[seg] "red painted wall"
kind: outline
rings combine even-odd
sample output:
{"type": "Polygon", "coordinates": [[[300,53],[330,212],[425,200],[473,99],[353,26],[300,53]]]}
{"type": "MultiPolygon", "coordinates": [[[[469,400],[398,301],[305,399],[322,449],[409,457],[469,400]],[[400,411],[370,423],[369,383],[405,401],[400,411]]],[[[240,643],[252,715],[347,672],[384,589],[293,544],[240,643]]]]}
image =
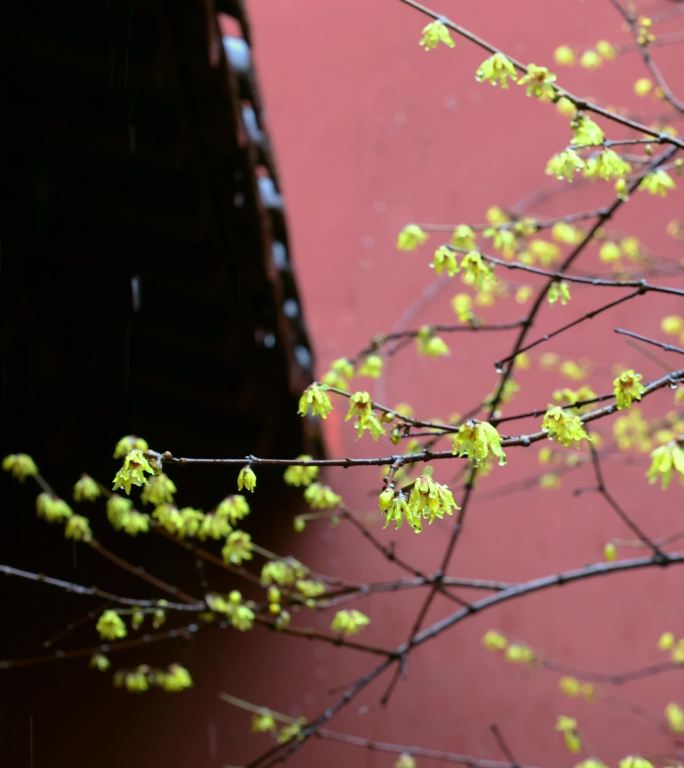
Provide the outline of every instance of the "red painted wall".
{"type": "MultiPolygon", "coordinates": [[[[474,71],[485,56],[461,39],[455,49],[425,53],[417,44],[425,18],[396,0],[274,3],[250,1],[258,69],[283,179],[298,274],[321,373],[332,358],[357,352],[375,333],[453,317],[447,300],[462,287],[452,283],[428,301],[435,279],[428,267],[430,247],[408,254],[395,251],[396,232],[407,222],[482,222],[486,208],[495,203],[508,208],[536,191],[559,186],[543,173],[546,160],[569,141],[567,120],[514,87],[505,92],[474,82],[474,71]]],[[[665,628],[684,635],[681,601],[684,573],[673,568],[596,580],[512,602],[461,625],[415,653],[387,711],[377,705],[387,677],[351,704],[330,727],[373,738],[417,744],[500,759],[489,725],[498,723],[519,762],[549,766],[575,764],[554,729],[556,714],[577,715],[588,748],[609,764],[632,751],[662,753],[674,747],[661,718],[665,703],[682,697],[677,673],[602,692],[592,704],[562,698],[557,689],[558,674],[509,666],[480,647],[481,633],[494,626],[545,654],[582,669],[617,672],[661,660],[655,642],[665,628]]],[[[590,470],[571,474],[559,491],[508,494],[474,502],[449,574],[519,580],[599,560],[606,539],[630,535],[598,494],[573,497],[573,490],[593,483],[590,470]]],[[[447,15],[525,61],[549,63],[558,44],[592,47],[599,38],[627,39],[609,2],[563,0],[500,2],[464,1],[439,5],[447,15]]],[[[240,657],[250,674],[226,670],[225,689],[261,704],[312,717],[337,697],[328,693],[368,670],[375,660],[362,655],[270,636],[240,657]]],[[[512,345],[510,336],[454,337],[450,358],[431,362],[408,351],[390,363],[388,380],[374,385],[373,396],[389,405],[410,399],[421,416],[469,410],[497,381],[492,363],[512,345]]],[[[545,346],[564,357],[595,361],[588,382],[599,392],[609,391],[614,363],[638,367],[648,380],[662,374],[660,367],[612,335],[615,325],[656,336],[661,315],[681,311],[681,301],[643,297],[545,346]]],[[[323,571],[358,579],[398,577],[353,531],[312,526],[294,544],[303,559],[323,571]]],[[[666,493],[646,484],[643,459],[635,469],[613,459],[604,468],[610,486],[637,521],[656,537],[681,528],[682,489],[677,483],[666,493]]],[[[652,114],[659,106],[634,99],[631,83],[644,73],[636,55],[629,55],[596,71],[561,70],[562,84],[609,104],[631,106],[652,114]]],[[[636,235],[661,257],[682,258],[681,247],[664,236],[665,223],[682,211],[682,191],[664,201],[647,197],[634,201],[608,228],[636,235]]],[[[418,593],[359,602],[372,618],[366,640],[392,646],[405,640],[420,603],[418,593]]],[[[415,536],[410,530],[375,532],[422,568],[434,568],[448,537],[448,522],[415,536]]],[[[305,747],[292,763],[298,766],[391,766],[392,757],[318,741],[305,747]]],[[[355,510],[374,516],[378,473],[347,471],[329,475],[355,510]]],[[[507,412],[546,405],[553,390],[570,383],[534,365],[519,378],[524,390],[507,412]]],[[[590,208],[611,198],[608,185],[576,186],[533,210],[540,216],[590,208]]],[[[269,745],[266,737],[247,738],[248,717],[227,711],[226,761],[237,764],[269,745]]],[[[540,472],[535,449],[509,451],[509,465],[483,482],[481,495],[540,472]]],[[[571,305],[544,309],[538,330],[550,329],[604,302],[608,294],[574,289],[571,305]]],[[[341,409],[327,425],[330,454],[366,455],[378,449],[343,426],[341,409]]],[[[674,47],[657,51],[664,71],[681,85],[682,52],[674,47]]],[[[490,320],[518,318],[524,311],[508,302],[482,314],[490,320]]],[[[663,391],[643,409],[660,415],[672,406],[671,392],[663,391]]],[[[593,250],[576,267],[589,273],[599,267],[593,250]]],[[[427,622],[453,610],[446,602],[437,600],[427,622]]],[[[455,470],[443,463],[436,470],[438,479],[449,480],[455,470]]]]}

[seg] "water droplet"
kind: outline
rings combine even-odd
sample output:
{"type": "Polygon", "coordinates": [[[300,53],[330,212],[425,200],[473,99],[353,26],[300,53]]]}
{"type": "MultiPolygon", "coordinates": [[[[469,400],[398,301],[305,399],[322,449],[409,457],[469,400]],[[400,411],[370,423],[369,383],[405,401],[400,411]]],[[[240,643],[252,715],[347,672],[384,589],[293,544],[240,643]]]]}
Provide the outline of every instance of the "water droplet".
{"type": "Polygon", "coordinates": [[[290,298],[284,302],[282,311],[285,316],[291,319],[295,317],[299,314],[299,306],[296,300],[290,298]]]}
{"type": "Polygon", "coordinates": [[[495,372],[500,375],[504,373],[505,370],[505,366],[501,363],[496,362],[498,363],[495,363],[495,372]]]}

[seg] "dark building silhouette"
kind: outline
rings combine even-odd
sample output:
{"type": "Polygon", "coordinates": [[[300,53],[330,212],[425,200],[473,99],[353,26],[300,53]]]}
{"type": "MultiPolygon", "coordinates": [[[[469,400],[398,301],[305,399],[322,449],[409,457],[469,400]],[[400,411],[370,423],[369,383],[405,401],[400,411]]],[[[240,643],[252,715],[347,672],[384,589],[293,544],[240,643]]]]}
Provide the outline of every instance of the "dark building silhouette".
{"type": "MultiPolygon", "coordinates": [[[[113,473],[112,446],[125,433],[143,434],[155,448],[191,455],[294,455],[317,444],[317,435],[296,414],[297,398],[311,377],[313,363],[292,268],[281,197],[251,59],[249,31],[241,2],[84,1],[4,4],[0,17],[1,92],[0,241],[2,451],[31,453],[59,493],[66,496],[82,470],[108,480],[113,473]],[[218,13],[231,34],[222,38],[218,13]]],[[[110,706],[111,691],[86,670],[85,661],[0,671],[0,766],[152,765],[174,753],[177,766],[215,765],[203,720],[208,700],[200,687],[181,702],[155,695],[154,703],[133,698],[110,706]],[[198,727],[203,735],[200,747],[192,735],[198,727]]],[[[34,519],[34,490],[2,476],[1,562],[87,583],[102,583],[130,591],[141,586],[131,577],[62,541],[61,533],[34,519]]],[[[92,604],[0,576],[4,628],[0,658],[16,658],[50,652],[63,643],[40,644],[69,621],[80,621],[92,604]]],[[[192,559],[179,563],[177,550],[113,538],[102,519],[93,521],[98,536],[174,583],[201,587],[192,559]]],[[[218,476],[199,470],[177,478],[188,503],[210,505],[234,489],[234,472],[218,476]]],[[[94,642],[90,620],[63,642],[65,646],[94,642]]],[[[190,654],[198,665],[201,653],[182,641],[163,653],[190,654]]]]}

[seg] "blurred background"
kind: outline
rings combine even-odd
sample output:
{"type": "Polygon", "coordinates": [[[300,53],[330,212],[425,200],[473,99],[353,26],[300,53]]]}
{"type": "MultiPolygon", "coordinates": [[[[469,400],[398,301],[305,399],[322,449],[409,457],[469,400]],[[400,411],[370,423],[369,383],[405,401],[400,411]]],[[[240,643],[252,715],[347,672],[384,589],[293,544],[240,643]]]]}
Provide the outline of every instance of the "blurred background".
{"type": "MultiPolygon", "coordinates": [[[[465,41],[425,53],[417,44],[427,18],[397,0],[163,3],[148,1],[3,9],[2,35],[4,118],[2,241],[3,451],[28,451],[65,495],[81,470],[109,477],[112,447],[124,433],[143,434],[154,447],[181,455],[368,455],[384,448],[353,437],[340,406],[324,424],[324,434],[295,415],[298,393],[335,358],[355,355],[376,334],[455,320],[449,299],[463,287],[435,276],[428,266],[440,235],[415,252],[397,252],[396,235],[405,224],[482,224],[491,205],[518,215],[549,217],[604,205],[613,195],[606,183],[562,185],[544,174],[546,160],[569,142],[568,119],[514,87],[505,92],[473,79],[484,54],[465,41]]],[[[609,764],[632,752],[663,755],[679,748],[662,717],[665,705],[681,696],[677,672],[599,691],[591,703],[561,695],[556,672],[507,664],[481,647],[481,634],[492,627],[575,669],[615,673],[658,662],[657,639],[665,629],[684,635],[680,572],[666,568],[591,581],[514,601],[459,625],[414,653],[387,709],[377,704],[390,678],[383,677],[330,723],[335,731],[504,760],[490,729],[496,723],[519,763],[561,767],[593,753],[609,764]],[[554,728],[558,713],[578,717],[587,755],[569,756],[554,728]]],[[[189,694],[131,696],[86,669],[86,659],[0,670],[0,764],[4,766],[244,765],[270,746],[269,736],[250,735],[250,716],[218,700],[222,691],[294,716],[314,717],[374,663],[365,654],[274,635],[258,627],[247,635],[217,629],[117,656],[120,664],[182,662],[191,669],[196,685],[189,694]]],[[[556,490],[539,489],[538,447],[510,452],[508,466],[483,480],[448,574],[514,581],[600,561],[606,540],[631,536],[598,494],[574,494],[593,482],[587,466],[567,475],[556,490]]],[[[605,39],[620,47],[630,39],[610,1],[520,0],[516,3],[443,0],[436,9],[525,62],[550,65],[561,43],[582,51],[605,39]]],[[[540,360],[545,351],[576,362],[596,392],[609,391],[615,365],[637,368],[647,381],[663,374],[662,355],[650,358],[612,333],[617,326],[658,337],[661,317],[682,310],[676,299],[645,296],[628,303],[540,348],[517,378],[522,390],[506,413],[544,407],[558,387],[577,385],[540,360]]],[[[448,339],[452,354],[440,360],[417,356],[412,346],[386,362],[386,378],[361,385],[389,407],[407,401],[426,418],[467,412],[497,385],[493,362],[510,351],[512,336],[460,334],[448,339]]],[[[260,474],[251,530],[266,547],[296,556],[316,570],[361,581],[400,577],[353,529],[314,522],[297,536],[291,518],[304,507],[296,494],[282,492],[277,472],[260,474]]],[[[125,591],[145,589],[33,518],[33,492],[2,478],[6,520],[0,545],[4,563],[125,591]]],[[[4,580],[2,659],[40,655],[43,642],[89,610],[78,598],[4,580]]],[[[364,522],[415,566],[434,571],[448,538],[449,524],[431,526],[419,538],[410,530],[382,531],[376,508],[379,474],[363,470],[330,472],[326,478],[364,522]]],[[[615,456],[605,462],[606,481],[631,514],[655,538],[679,530],[683,489],[675,483],[666,494],[644,480],[647,458],[615,456]]],[[[662,101],[634,96],[633,83],[646,74],[638,53],[626,53],[596,69],[557,68],[563,86],[652,123],[667,112],[662,101]]],[[[610,238],[636,236],[662,272],[681,265],[682,243],[665,232],[683,210],[681,189],[664,200],[640,195],[608,225],[610,238]]],[[[192,593],[204,583],[191,558],[174,547],[124,540],[100,522],[96,535],[111,548],[192,593]]],[[[423,597],[421,593],[369,597],[357,606],[372,618],[364,640],[391,647],[406,640],[423,597]]],[[[392,766],[393,756],[314,739],[292,758],[295,766],[392,766]]],[[[210,505],[234,488],[233,472],[185,468],[173,474],[186,504],[210,505]]],[[[606,294],[575,287],[571,304],[544,308],[535,337],[607,301],[606,294]]],[[[653,50],[676,91],[681,82],[682,48],[670,44],[653,50]]],[[[525,309],[509,300],[475,310],[488,323],[520,318],[525,309]]],[[[682,31],[679,3],[642,0],[639,13],[674,12],[662,34],[682,31]]],[[[662,415],[674,406],[668,389],[643,406],[648,416],[662,415]]],[[[592,247],[576,265],[584,274],[606,270],[592,247]]],[[[425,624],[453,611],[451,603],[436,599],[425,624]]],[[[331,617],[323,613],[300,623],[326,631],[331,617]]],[[[74,646],[96,642],[94,630],[85,625],[74,646]]],[[[511,272],[509,290],[537,282],[511,272]]],[[[436,479],[450,483],[456,470],[437,466],[436,479]]],[[[532,432],[533,420],[514,428],[532,432]]]]}

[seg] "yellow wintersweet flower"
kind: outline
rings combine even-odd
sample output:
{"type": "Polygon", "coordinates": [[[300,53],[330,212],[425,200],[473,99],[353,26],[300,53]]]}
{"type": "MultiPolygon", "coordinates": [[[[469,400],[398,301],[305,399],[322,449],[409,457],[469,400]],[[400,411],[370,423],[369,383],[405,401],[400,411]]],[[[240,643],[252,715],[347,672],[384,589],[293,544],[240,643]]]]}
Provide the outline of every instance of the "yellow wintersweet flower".
{"type": "Polygon", "coordinates": [[[502,651],[507,647],[508,642],[505,636],[497,630],[489,630],[482,636],[482,645],[489,650],[496,651],[502,651]]]}
{"type": "Polygon", "coordinates": [[[671,657],[672,661],[679,664],[684,664],[684,637],[677,642],[677,643],[672,650],[671,657]]]}
{"type": "Polygon", "coordinates": [[[639,96],[646,96],[651,90],[653,86],[653,82],[648,78],[643,77],[636,80],[634,84],[634,93],[639,96]]]}
{"type": "Polygon", "coordinates": [[[618,244],[613,242],[606,242],[599,248],[599,259],[605,263],[612,263],[619,260],[621,253],[618,244]]]}
{"type": "Polygon", "coordinates": [[[314,579],[300,579],[296,581],[295,586],[298,592],[307,598],[315,598],[325,593],[326,587],[324,583],[314,579]]]}
{"type": "Polygon", "coordinates": [[[422,36],[419,43],[422,48],[427,51],[432,50],[438,47],[440,42],[450,48],[455,47],[455,44],[446,25],[441,20],[435,20],[424,27],[422,31],[422,36]]]}
{"type": "Polygon", "coordinates": [[[265,563],[261,571],[261,575],[260,579],[263,586],[268,586],[273,584],[277,584],[281,586],[292,586],[296,580],[304,578],[307,574],[307,570],[305,566],[294,558],[290,557],[285,560],[275,560],[265,563]]]}
{"type": "Polygon", "coordinates": [[[490,224],[495,225],[502,225],[508,223],[510,220],[508,216],[500,206],[492,206],[485,212],[485,217],[490,224]]]}
{"type": "Polygon", "coordinates": [[[607,768],[607,766],[601,761],[595,758],[588,758],[574,766],[574,768],[607,768]]]}
{"type": "Polygon", "coordinates": [[[130,494],[132,485],[143,486],[147,483],[146,473],[151,475],[155,474],[155,470],[140,449],[133,449],[125,456],[123,465],[119,471],[115,475],[113,483],[113,490],[123,489],[126,494],[130,494]]]}
{"type": "Polygon", "coordinates": [[[553,238],[559,242],[572,245],[579,243],[583,238],[584,235],[581,229],[578,228],[565,222],[558,222],[553,225],[551,232],[553,238]]]}
{"type": "Polygon", "coordinates": [[[348,382],[354,375],[354,365],[346,358],[342,357],[335,360],[331,363],[330,368],[321,378],[322,385],[333,387],[344,390],[348,390],[348,382]]]}
{"type": "Polygon", "coordinates": [[[596,51],[592,50],[586,50],[582,55],[580,59],[580,65],[585,68],[590,69],[594,69],[600,67],[602,63],[602,58],[596,51]]]}
{"type": "Polygon", "coordinates": [[[165,473],[162,473],[149,479],[141,494],[141,500],[145,503],[151,504],[155,506],[172,503],[174,495],[177,489],[172,481],[165,473]]]}
{"type": "Polygon", "coordinates": [[[435,334],[434,330],[429,326],[422,326],[419,330],[416,339],[418,354],[434,357],[442,357],[450,354],[448,346],[444,340],[435,334]]]}
{"type": "Polygon", "coordinates": [[[564,280],[552,282],[548,290],[547,299],[549,304],[554,304],[559,301],[562,305],[566,305],[571,298],[569,284],[564,280]]]}
{"type": "Polygon", "coordinates": [[[529,252],[545,267],[549,267],[559,259],[560,255],[560,249],[558,245],[540,238],[535,238],[529,242],[529,252]]]}
{"type": "MultiPolygon", "coordinates": [[[[573,390],[567,387],[559,389],[554,391],[552,396],[556,404],[564,406],[575,406],[579,403],[595,399],[597,395],[589,385],[582,385],[578,390],[573,390]]],[[[576,411],[580,413],[584,407],[578,405],[576,411]]]]}
{"type": "Polygon", "coordinates": [[[587,178],[599,178],[605,180],[618,179],[623,178],[630,173],[632,169],[630,164],[623,159],[619,154],[610,149],[605,149],[596,155],[591,157],[587,160],[583,175],[587,178]]]}
{"type": "Polygon", "coordinates": [[[602,145],[604,141],[604,134],[600,127],[592,120],[584,114],[579,113],[571,122],[571,127],[573,131],[572,144],[577,147],[596,146],[602,145]]]}
{"type": "Polygon", "coordinates": [[[676,703],[672,702],[667,705],[665,709],[665,714],[670,730],[676,733],[684,733],[684,710],[676,703]]]}
{"type": "Polygon", "coordinates": [[[501,251],[504,257],[510,259],[514,256],[518,247],[518,241],[516,232],[510,228],[499,226],[494,227],[489,227],[483,231],[484,238],[491,238],[493,246],[496,250],[501,251]]]}
{"type": "Polygon", "coordinates": [[[590,683],[580,681],[573,677],[566,676],[559,679],[559,687],[564,694],[570,697],[577,697],[582,696],[588,700],[592,700],[594,693],[594,686],[590,683]]]}
{"type": "Polygon", "coordinates": [[[65,528],[65,537],[77,541],[81,541],[88,542],[92,540],[92,534],[89,522],[86,517],[79,515],[73,515],[68,518],[65,528]]]}
{"type": "Polygon", "coordinates": [[[678,335],[684,327],[684,320],[679,315],[670,315],[663,318],[660,325],[662,331],[670,335],[678,335]]]}
{"type": "Polygon", "coordinates": [[[651,18],[644,16],[640,16],[637,21],[637,42],[640,46],[645,47],[655,41],[656,37],[651,31],[653,23],[651,18]]]}
{"type": "Polygon", "coordinates": [[[539,230],[540,226],[539,222],[535,218],[529,217],[523,217],[515,222],[513,225],[515,232],[523,236],[530,236],[539,230]]]}
{"type": "Polygon", "coordinates": [[[470,322],[473,317],[472,306],[472,298],[467,293],[459,293],[452,298],[451,305],[453,310],[460,322],[466,323],[470,322]]]}
{"type": "MultiPolygon", "coordinates": [[[[298,487],[305,487],[311,484],[317,477],[319,473],[319,466],[294,465],[287,468],[284,473],[284,480],[287,485],[298,487]]],[[[309,461],[313,458],[308,455],[299,455],[296,460],[303,461],[309,461]]]]}
{"type": "Polygon", "coordinates": [[[250,513],[250,507],[244,496],[236,494],[225,498],[220,502],[215,511],[216,515],[226,519],[232,526],[250,513]]]}
{"type": "Polygon", "coordinates": [[[649,428],[648,423],[641,414],[638,408],[633,408],[630,412],[616,420],[613,427],[613,431],[620,450],[626,450],[634,448],[642,452],[650,451],[652,442],[649,436],[649,428]]]}
{"type": "Polygon", "coordinates": [[[370,623],[369,617],[357,610],[354,609],[349,611],[345,610],[341,610],[336,613],[331,623],[331,630],[346,635],[355,635],[370,623]]]}
{"type": "Polygon", "coordinates": [[[671,441],[654,449],[651,453],[651,464],[647,472],[647,476],[651,484],[655,483],[660,479],[662,488],[666,490],[671,480],[673,470],[680,474],[680,478],[684,483],[684,451],[676,440],[671,441]]]}
{"type": "Polygon", "coordinates": [[[96,625],[96,629],[103,640],[112,641],[126,637],[127,633],[126,627],[123,621],[116,611],[110,609],[103,612],[99,618],[96,625]]]}
{"type": "MultiPolygon", "coordinates": [[[[465,255],[461,261],[460,268],[463,272],[463,282],[467,285],[471,286],[480,290],[485,291],[493,289],[496,283],[492,267],[484,261],[481,254],[476,251],[471,251],[465,255]]],[[[496,244],[497,236],[502,233],[498,232],[494,237],[495,243],[495,248],[499,248],[496,244]]],[[[512,232],[507,233],[513,236],[512,232]]]]}
{"type": "Polygon", "coordinates": [[[500,466],[506,465],[506,457],[501,445],[501,437],[496,428],[486,422],[469,420],[462,425],[452,439],[452,454],[460,456],[466,456],[474,466],[479,466],[487,459],[490,454],[496,457],[500,466]]]}
{"type": "Polygon", "coordinates": [[[344,421],[355,419],[354,425],[357,430],[357,436],[361,437],[365,431],[369,431],[373,439],[377,440],[381,435],[385,434],[385,429],[382,425],[377,415],[373,410],[373,404],[369,392],[361,391],[351,395],[349,409],[344,421]]]}
{"type": "Polygon", "coordinates": [[[577,108],[573,101],[563,95],[556,103],[556,108],[559,113],[565,117],[569,117],[570,118],[574,117],[577,112],[577,108]]]}
{"type": "Polygon", "coordinates": [[[521,643],[510,643],[505,650],[505,659],[512,663],[533,663],[536,657],[534,651],[529,647],[521,643]]]}
{"type": "Polygon", "coordinates": [[[361,376],[366,376],[370,378],[381,378],[383,367],[383,358],[379,355],[374,353],[366,356],[357,373],[361,376]]]}
{"type": "Polygon", "coordinates": [[[675,637],[672,632],[666,631],[660,637],[658,641],[658,649],[663,651],[670,650],[674,647],[675,641],[675,637]]]}
{"type": "Polygon", "coordinates": [[[302,729],[306,722],[305,718],[299,718],[298,720],[283,727],[278,734],[276,739],[278,744],[285,744],[296,739],[300,741],[303,737],[302,729]]]}
{"type": "Polygon", "coordinates": [[[639,401],[646,390],[641,383],[643,376],[630,369],[622,373],[613,380],[613,389],[618,410],[629,407],[634,400],[639,401]]]}
{"type": "Polygon", "coordinates": [[[528,369],[531,365],[529,355],[525,352],[521,352],[516,356],[514,365],[520,370],[528,369]]]}
{"type": "Polygon", "coordinates": [[[396,531],[400,528],[404,520],[408,522],[416,532],[420,532],[422,525],[420,521],[409,507],[405,495],[401,492],[395,496],[394,494],[389,504],[384,510],[386,514],[386,518],[384,528],[387,528],[394,521],[396,531]]]}
{"type": "Polygon", "coordinates": [[[241,468],[238,475],[237,481],[238,491],[246,490],[254,493],[257,481],[257,478],[255,473],[249,465],[248,465],[241,468]]]}
{"type": "Polygon", "coordinates": [[[304,498],[312,509],[331,509],[338,506],[342,503],[342,497],[333,491],[329,486],[316,482],[314,482],[307,487],[304,493],[304,498]]]}
{"type": "Polygon", "coordinates": [[[614,189],[617,198],[625,202],[629,200],[629,192],[627,182],[625,178],[618,178],[614,185],[614,189]]]}
{"type": "Polygon", "coordinates": [[[437,518],[441,519],[446,515],[453,515],[453,510],[459,508],[454,499],[452,493],[448,487],[433,480],[429,473],[425,470],[414,482],[407,504],[407,519],[417,533],[421,531],[423,520],[427,520],[430,526],[437,518]]]}
{"type": "Polygon", "coordinates": [[[402,753],[394,764],[394,768],[417,768],[417,764],[415,759],[408,753],[402,753]]]}
{"type": "Polygon", "coordinates": [[[203,541],[207,539],[220,540],[228,536],[232,529],[227,519],[216,514],[205,514],[199,521],[199,527],[196,535],[203,541]]]}
{"type": "Polygon", "coordinates": [[[596,50],[601,57],[606,60],[610,60],[614,59],[617,54],[617,52],[613,44],[608,41],[604,40],[599,40],[596,45],[596,50]]]}
{"type": "Polygon", "coordinates": [[[134,435],[127,435],[120,439],[117,443],[114,451],[113,458],[122,458],[132,450],[137,449],[144,452],[149,450],[149,445],[144,439],[134,435]]]}
{"type": "Polygon", "coordinates": [[[556,63],[562,66],[572,66],[575,62],[575,54],[572,48],[566,45],[560,45],[554,52],[554,59],[556,63]]]}
{"type": "Polygon", "coordinates": [[[628,756],[619,761],[619,768],[654,768],[653,764],[646,759],[639,756],[628,756]]]}
{"type": "Polygon", "coordinates": [[[309,385],[300,398],[298,406],[298,414],[304,417],[310,411],[312,415],[326,419],[333,407],[327,394],[325,385],[313,384],[309,385]]]}
{"type": "Polygon", "coordinates": [[[32,458],[26,454],[21,453],[19,454],[11,454],[5,457],[2,464],[3,470],[11,473],[14,477],[23,482],[28,477],[34,476],[38,474],[38,469],[32,458]]]}
{"type": "Polygon", "coordinates": [[[101,672],[107,671],[111,665],[110,661],[105,655],[100,653],[95,653],[91,658],[89,662],[89,667],[98,671],[101,672]]]}
{"type": "Polygon", "coordinates": [[[573,718],[561,715],[557,717],[556,728],[558,732],[562,733],[567,750],[572,753],[576,753],[580,751],[581,747],[581,741],[577,731],[577,721],[573,718]]]}
{"type": "Polygon", "coordinates": [[[503,88],[508,88],[508,79],[514,79],[517,75],[516,70],[513,64],[504,54],[497,52],[484,61],[477,70],[476,75],[476,81],[481,82],[486,81],[495,86],[499,85],[503,88]]]}
{"type": "Polygon", "coordinates": [[[222,550],[222,556],[225,562],[236,565],[240,565],[243,561],[253,559],[252,551],[253,547],[250,534],[237,529],[229,534],[222,550]]]}
{"type": "Polygon", "coordinates": [[[581,689],[581,685],[580,681],[573,677],[565,676],[559,680],[559,687],[564,694],[570,697],[576,697],[580,695],[581,689]]]}
{"type": "Polygon", "coordinates": [[[430,266],[434,269],[436,274],[441,275],[445,270],[450,278],[457,274],[460,268],[458,264],[457,255],[455,251],[445,245],[441,245],[436,249],[430,266]]]}
{"type": "Polygon", "coordinates": [[[545,413],[542,424],[542,428],[548,432],[549,438],[553,439],[567,447],[577,444],[582,440],[589,440],[590,439],[579,416],[575,413],[557,406],[550,406],[545,413]]]}
{"type": "Polygon", "coordinates": [[[57,522],[65,522],[71,517],[73,513],[70,507],[64,500],[49,493],[43,491],[36,499],[36,511],[38,516],[50,523],[57,522]]]}
{"type": "Polygon", "coordinates": [[[456,248],[468,250],[474,250],[476,247],[475,234],[472,228],[464,223],[456,226],[451,238],[451,244],[456,248]]]}
{"type": "Polygon", "coordinates": [[[531,297],[533,293],[533,289],[529,286],[521,286],[516,290],[515,297],[515,301],[520,304],[526,303],[531,297]]]}
{"type": "Polygon", "coordinates": [[[276,729],[276,722],[272,713],[266,709],[262,709],[259,713],[252,716],[252,721],[251,728],[253,733],[260,733],[271,732],[276,729]]]}
{"type": "Polygon", "coordinates": [[[642,255],[639,240],[633,236],[623,238],[620,242],[620,247],[622,251],[627,257],[629,260],[637,262],[642,258],[642,255]]]}
{"type": "Polygon", "coordinates": [[[188,670],[180,664],[171,664],[166,672],[159,671],[156,676],[156,684],[160,686],[165,692],[178,692],[190,688],[193,684],[191,676],[188,670]]]}
{"type": "Polygon", "coordinates": [[[561,374],[574,381],[578,381],[586,377],[589,371],[588,364],[584,361],[578,362],[571,360],[565,360],[560,365],[559,369],[561,374]]]}
{"type": "Polygon", "coordinates": [[[398,250],[410,251],[421,245],[427,241],[428,237],[427,233],[419,226],[414,224],[408,224],[398,233],[396,246],[398,250]]]}
{"type": "Polygon", "coordinates": [[[232,626],[242,632],[249,631],[253,626],[255,615],[253,611],[250,607],[243,604],[235,607],[229,616],[230,621],[232,626]]]}
{"type": "Polygon", "coordinates": [[[543,101],[548,101],[553,99],[556,90],[554,84],[556,80],[556,75],[550,71],[546,67],[529,64],[525,75],[518,79],[518,84],[527,86],[526,91],[528,96],[533,96],[543,101]]]}
{"type": "Polygon", "coordinates": [[[671,191],[676,189],[676,183],[668,173],[663,169],[659,168],[646,175],[640,182],[638,189],[646,191],[653,195],[664,197],[671,191]]]}
{"type": "Polygon", "coordinates": [[[565,180],[572,182],[576,172],[582,171],[585,167],[585,162],[573,149],[568,149],[557,154],[551,157],[546,166],[545,174],[554,176],[559,180],[565,180]]]}
{"type": "Polygon", "coordinates": [[[255,614],[251,607],[244,603],[241,593],[237,590],[232,590],[229,594],[227,600],[219,596],[213,595],[211,602],[208,601],[210,609],[225,614],[230,621],[232,626],[238,630],[243,632],[251,630],[254,624],[255,614]]]}

